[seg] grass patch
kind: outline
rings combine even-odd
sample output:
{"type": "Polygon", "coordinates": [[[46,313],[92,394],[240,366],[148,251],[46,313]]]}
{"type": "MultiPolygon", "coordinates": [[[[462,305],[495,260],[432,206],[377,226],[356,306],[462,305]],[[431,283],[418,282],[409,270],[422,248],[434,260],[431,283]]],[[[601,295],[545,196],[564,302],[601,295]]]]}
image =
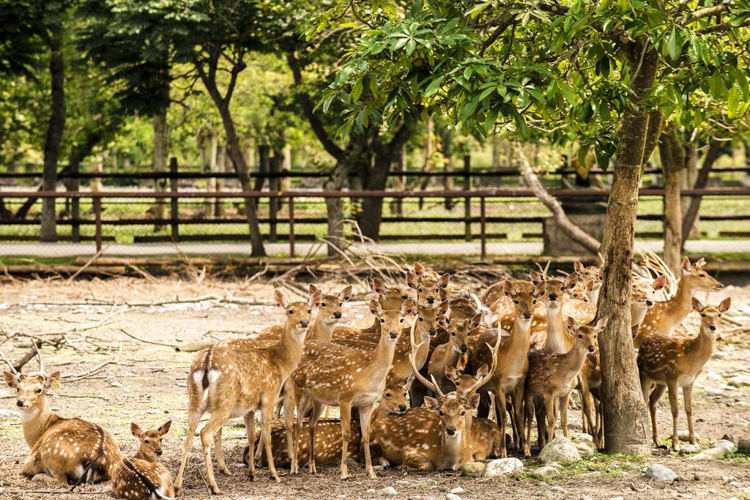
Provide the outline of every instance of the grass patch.
{"type": "Polygon", "coordinates": [[[743,466],[750,466],[750,452],[743,450],[738,450],[730,454],[728,454],[721,458],[721,462],[722,461],[743,466]]]}

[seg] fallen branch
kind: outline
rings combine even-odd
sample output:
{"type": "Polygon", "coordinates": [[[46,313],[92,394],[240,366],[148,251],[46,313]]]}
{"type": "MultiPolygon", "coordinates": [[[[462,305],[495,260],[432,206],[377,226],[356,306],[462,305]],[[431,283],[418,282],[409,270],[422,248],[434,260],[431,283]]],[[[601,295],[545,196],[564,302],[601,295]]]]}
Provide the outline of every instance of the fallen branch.
{"type": "Polygon", "coordinates": [[[77,271],[68,279],[68,283],[72,282],[73,280],[83,272],[97,260],[111,245],[107,245],[107,246],[101,249],[88,261],[77,271]]]}
{"type": "Polygon", "coordinates": [[[173,344],[147,340],[136,336],[130,333],[124,329],[120,327],[117,329],[127,336],[141,342],[155,345],[164,346],[179,350],[177,344],[173,344]]]}
{"type": "Polygon", "coordinates": [[[114,363],[114,361],[111,360],[100,363],[93,368],[86,372],[78,374],[62,375],[61,378],[66,379],[70,381],[75,381],[80,380],[95,374],[103,368],[110,364],[114,363]]]}

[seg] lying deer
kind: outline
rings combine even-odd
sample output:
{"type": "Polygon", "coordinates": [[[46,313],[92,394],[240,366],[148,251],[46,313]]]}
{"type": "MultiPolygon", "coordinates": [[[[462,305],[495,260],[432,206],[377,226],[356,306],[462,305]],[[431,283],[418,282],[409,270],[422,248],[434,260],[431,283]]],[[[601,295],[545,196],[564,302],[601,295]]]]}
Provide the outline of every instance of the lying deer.
{"type": "Polygon", "coordinates": [[[116,498],[137,499],[169,499],[175,496],[171,475],[168,469],[159,463],[162,453],[161,445],[163,436],[167,434],[171,426],[171,419],[157,429],[144,432],[137,424],[131,422],[131,432],[140,442],[140,446],[136,454],[130,458],[124,458],[117,466],[112,478],[112,493],[116,498]]]}
{"type": "Polygon", "coordinates": [[[560,353],[531,350],[528,355],[529,365],[525,388],[525,409],[526,429],[524,455],[530,457],[530,445],[531,423],[536,405],[543,404],[546,415],[546,424],[541,421],[541,415],[537,412],[537,420],[540,450],[544,447],[548,441],[554,437],[554,430],[556,418],[555,401],[566,399],[584,363],[587,353],[594,352],[596,346],[598,334],[603,330],[607,322],[606,318],[600,320],[595,327],[577,325],[573,318],[567,318],[567,327],[575,333],[575,340],[573,345],[567,353],[560,353]]]}
{"type": "MultiPolygon", "coordinates": [[[[399,310],[384,311],[378,302],[370,301],[370,308],[381,324],[381,338],[375,350],[360,350],[329,342],[312,341],[306,345],[304,355],[292,378],[295,388],[298,423],[295,427],[296,441],[298,442],[300,423],[299,415],[304,414],[309,402],[313,406],[309,426],[311,455],[309,465],[311,473],[316,473],[315,452],[315,427],[324,405],[340,407],[342,438],[341,479],[349,477],[347,465],[349,431],[352,407],[359,408],[361,426],[367,474],[371,479],[376,477],[372,466],[369,446],[370,438],[370,417],[374,406],[384,389],[387,375],[392,364],[400,333],[407,324],[405,317],[414,313],[415,307],[413,301],[407,300],[399,310]]],[[[293,468],[296,461],[293,453],[293,468]]]]}
{"type": "Polygon", "coordinates": [[[69,419],[59,417],[51,411],[46,395],[48,390],[53,390],[59,387],[60,371],[55,372],[46,376],[43,363],[39,355],[40,372],[30,374],[20,374],[4,371],[3,376],[7,385],[16,390],[16,405],[21,414],[22,424],[25,439],[32,452],[21,472],[24,476],[33,480],[73,485],[104,482],[109,480],[122,457],[115,439],[110,433],[96,424],[76,418],[69,419]]]}
{"type": "Polygon", "coordinates": [[[703,270],[704,260],[702,259],[691,266],[689,259],[685,257],[682,262],[682,270],[683,274],[679,281],[675,295],[670,300],[655,303],[647,312],[640,327],[638,334],[634,340],[634,347],[639,348],[644,340],[653,333],[657,332],[669,335],[673,333],[675,329],[688,315],[692,311],[691,299],[697,291],[720,291],[724,286],[703,270]]]}
{"type": "MultiPolygon", "coordinates": [[[[276,304],[285,310],[286,320],[280,340],[270,348],[235,348],[224,346],[216,346],[200,352],[193,361],[188,378],[189,407],[188,412],[188,425],[184,452],[175,485],[175,491],[180,492],[185,467],[196,429],[203,414],[207,412],[211,415],[200,433],[206,468],[206,481],[213,494],[219,494],[220,490],[215,480],[211,456],[211,448],[214,443],[214,436],[229,418],[244,417],[250,451],[249,474],[251,479],[255,480],[255,464],[254,455],[255,411],[260,410],[263,435],[270,475],[278,482],[279,478],[273,463],[270,427],[275,401],[282,386],[299,362],[313,308],[319,304],[322,294],[318,291],[310,295],[307,302],[290,302],[278,289],[275,293],[276,304]]],[[[223,472],[228,473],[221,448],[221,442],[217,442],[217,464],[223,472]]],[[[291,419],[287,429],[291,440],[291,419]]]]}
{"type": "Polygon", "coordinates": [[[676,452],[679,448],[677,425],[679,409],[678,388],[682,389],[689,429],[689,440],[691,444],[696,444],[692,418],[692,391],[695,381],[713,352],[722,314],[731,307],[731,298],[724,299],[718,306],[705,306],[696,298],[691,299],[693,309],[701,315],[701,323],[698,335],[692,338],[676,338],[657,333],[652,334],[643,340],[637,358],[643,394],[649,406],[651,417],[653,442],[657,447],[661,447],[656,424],[656,405],[668,388],[670,406],[673,419],[672,448],[676,452]]]}

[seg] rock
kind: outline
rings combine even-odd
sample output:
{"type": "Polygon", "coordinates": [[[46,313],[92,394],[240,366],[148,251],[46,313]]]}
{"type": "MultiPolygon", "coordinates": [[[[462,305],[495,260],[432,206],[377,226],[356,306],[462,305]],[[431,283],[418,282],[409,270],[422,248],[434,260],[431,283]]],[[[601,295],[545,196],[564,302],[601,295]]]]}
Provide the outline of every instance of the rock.
{"type": "Polygon", "coordinates": [[[710,380],[719,382],[723,380],[722,376],[717,373],[713,371],[709,370],[706,374],[706,378],[710,380]]]}
{"type": "Polygon", "coordinates": [[[119,382],[115,380],[114,380],[110,382],[110,386],[115,388],[122,387],[122,384],[119,382]]]}
{"type": "Polygon", "coordinates": [[[593,443],[593,436],[589,434],[585,433],[573,433],[571,436],[571,441],[575,443],[581,441],[593,443]]]}
{"type": "Polygon", "coordinates": [[[483,475],[486,478],[495,478],[504,477],[523,469],[523,464],[518,458],[505,458],[493,460],[487,463],[483,475]]]}
{"type": "MultiPolygon", "coordinates": [[[[688,442],[689,440],[689,431],[687,430],[679,430],[678,433],[678,438],[680,441],[684,441],[688,442]]],[[[700,435],[696,432],[694,432],[695,439],[698,440],[700,439],[700,435]]]]}
{"type": "Polygon", "coordinates": [[[624,500],[622,496],[617,496],[619,497],[613,497],[608,500],[624,500]]]}
{"type": "Polygon", "coordinates": [[[734,387],[746,387],[750,386],[750,376],[744,375],[738,375],[728,379],[728,384],[734,387]]]}
{"type": "Polygon", "coordinates": [[[750,437],[740,437],[738,441],[738,450],[743,451],[750,451],[750,437]]]}
{"type": "Polygon", "coordinates": [[[466,492],[465,491],[462,487],[461,487],[460,486],[455,488],[450,491],[451,494],[459,495],[466,492]]]}
{"type": "Polygon", "coordinates": [[[446,496],[446,499],[449,500],[462,500],[462,497],[452,493],[448,493],[446,496]]]}
{"type": "Polygon", "coordinates": [[[657,481],[662,481],[671,482],[675,481],[678,477],[676,473],[667,467],[663,465],[659,464],[654,464],[646,469],[645,473],[649,477],[657,481]]]}
{"type": "Polygon", "coordinates": [[[565,465],[571,464],[581,460],[581,457],[579,452],[575,445],[568,439],[563,436],[558,436],[547,444],[541,452],[539,456],[540,460],[547,464],[555,462],[565,465]]]}
{"type": "Polygon", "coordinates": [[[700,446],[691,444],[684,444],[680,446],[680,453],[687,454],[697,453],[701,451],[701,450],[700,446]]]}
{"type": "Polygon", "coordinates": [[[560,463],[556,462],[551,462],[546,465],[553,467],[557,469],[560,469],[565,468],[560,463]]]}
{"type": "Polygon", "coordinates": [[[726,449],[722,448],[709,448],[711,449],[704,450],[697,454],[690,457],[689,456],[689,460],[703,461],[706,460],[716,460],[722,457],[726,454],[726,449]]]}
{"type": "Polygon", "coordinates": [[[590,495],[586,495],[584,496],[583,496],[581,500],[595,500],[590,495]]]}
{"type": "Polygon", "coordinates": [[[552,486],[549,491],[553,491],[558,492],[563,494],[567,494],[568,492],[563,487],[559,486],[552,486]]]}
{"type": "Polygon", "coordinates": [[[380,490],[380,494],[387,496],[398,496],[397,490],[393,487],[391,485],[380,490]]]}
{"type": "Polygon", "coordinates": [[[6,409],[0,409],[0,420],[8,420],[15,419],[20,417],[19,413],[15,411],[6,409]]]}
{"type": "Polygon", "coordinates": [[[583,441],[579,441],[573,443],[582,458],[586,458],[591,457],[595,454],[596,450],[594,444],[589,442],[583,441]]]}
{"type": "Polygon", "coordinates": [[[712,396],[724,396],[725,394],[724,390],[720,388],[706,388],[705,391],[707,395],[712,396]]]}
{"type": "Polygon", "coordinates": [[[467,462],[461,466],[461,470],[463,474],[472,477],[478,477],[482,476],[486,468],[486,464],[482,462],[467,462]]]}
{"type": "Polygon", "coordinates": [[[733,441],[725,439],[720,439],[713,444],[712,448],[722,448],[728,453],[735,451],[736,447],[733,441]]]}
{"type": "Polygon", "coordinates": [[[534,470],[530,472],[532,476],[537,479],[545,479],[557,477],[559,476],[559,472],[556,467],[550,466],[545,466],[534,470]]]}

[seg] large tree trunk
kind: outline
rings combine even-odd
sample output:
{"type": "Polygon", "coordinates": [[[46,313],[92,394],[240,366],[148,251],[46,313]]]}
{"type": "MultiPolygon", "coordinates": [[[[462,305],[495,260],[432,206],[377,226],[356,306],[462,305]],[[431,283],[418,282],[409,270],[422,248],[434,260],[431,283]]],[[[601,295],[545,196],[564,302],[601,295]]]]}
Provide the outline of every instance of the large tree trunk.
{"type": "MultiPolygon", "coordinates": [[[[44,146],[43,191],[55,191],[57,183],[57,168],[66,116],[64,83],[65,75],[63,47],[63,34],[61,25],[53,25],[51,29],[50,48],[50,61],[49,65],[51,81],[51,112],[44,146]]],[[[42,204],[41,227],[41,240],[47,242],[53,242],[57,240],[55,198],[44,198],[42,204]]]]}
{"type": "MultiPolygon", "coordinates": [[[[154,141],[153,164],[153,171],[159,173],[163,173],[167,171],[168,156],[168,138],[167,109],[166,107],[155,115],[153,119],[154,141]]],[[[157,198],[154,208],[154,218],[158,220],[165,220],[166,208],[166,200],[162,198],[157,198]]],[[[157,178],[154,183],[156,192],[161,193],[166,192],[166,188],[168,184],[168,179],[164,178],[157,178]]],[[[158,223],[153,226],[156,232],[163,230],[165,225],[158,223]]]]}
{"type": "Polygon", "coordinates": [[[664,199],[664,260],[675,275],[680,275],[682,236],[682,212],[681,201],[680,174],[686,165],[685,149],[673,125],[661,135],[659,149],[663,171],[665,192],[664,199]]]}
{"type": "MultiPolygon", "coordinates": [[[[648,423],[632,341],[630,309],[631,281],[635,224],[638,205],[638,189],[643,166],[650,153],[645,146],[648,141],[649,117],[638,102],[653,86],[658,62],[658,54],[650,50],[645,54],[639,67],[638,56],[630,60],[631,75],[637,74],[631,84],[635,102],[623,117],[613,182],[608,203],[606,222],[609,243],[604,254],[604,280],[600,297],[598,315],[609,320],[607,326],[599,338],[602,376],[602,397],[605,425],[605,448],[608,453],[647,454],[650,450],[648,439],[648,423]]],[[[641,40],[633,52],[641,55],[645,48],[641,40]]]]}
{"type": "MultiPolygon", "coordinates": [[[[702,189],[706,187],[710,173],[715,162],[718,158],[722,143],[715,140],[710,140],[700,171],[693,187],[695,189],[702,189]]],[[[683,216],[682,227],[682,239],[681,246],[683,248],[698,215],[702,197],[691,197],[687,210],[683,216]]]]}

